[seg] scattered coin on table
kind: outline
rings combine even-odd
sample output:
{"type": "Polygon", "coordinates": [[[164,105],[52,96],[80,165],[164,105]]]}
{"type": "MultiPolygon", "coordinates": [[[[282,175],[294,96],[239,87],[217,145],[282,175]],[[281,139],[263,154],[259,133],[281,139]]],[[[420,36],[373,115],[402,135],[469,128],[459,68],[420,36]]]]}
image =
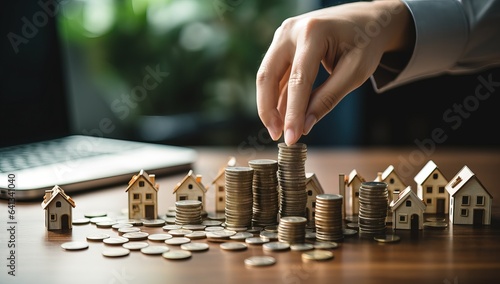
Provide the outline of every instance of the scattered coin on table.
{"type": "Polygon", "coordinates": [[[171,250],[171,251],[163,253],[162,255],[165,259],[174,260],[182,260],[190,258],[192,255],[193,254],[189,251],[181,250],[171,250]]]}
{"type": "Polygon", "coordinates": [[[387,243],[391,243],[400,241],[400,237],[397,235],[392,234],[389,234],[385,235],[380,235],[374,236],[374,240],[379,241],[377,242],[387,243]]]}
{"type": "Polygon", "coordinates": [[[96,241],[101,241],[110,237],[110,235],[109,234],[101,233],[93,233],[86,236],[87,240],[96,241]]]}
{"type": "Polygon", "coordinates": [[[196,243],[192,242],[190,243],[182,244],[180,247],[181,249],[189,251],[205,251],[209,249],[209,245],[205,243],[196,243]]]}
{"type": "Polygon", "coordinates": [[[253,257],[246,258],[244,261],[245,264],[249,266],[268,266],[272,265],[276,263],[276,259],[274,257],[270,256],[251,256],[253,257]]]}
{"type": "Polygon", "coordinates": [[[146,247],[145,247],[140,250],[143,254],[152,255],[157,255],[162,254],[171,250],[166,246],[155,245],[151,245],[146,247]]]}
{"type": "Polygon", "coordinates": [[[129,249],[121,248],[110,248],[102,251],[102,255],[108,257],[120,257],[129,255],[130,251],[129,249]]]}
{"type": "Polygon", "coordinates": [[[90,246],[89,245],[87,242],[81,241],[69,241],[71,242],[66,242],[62,244],[61,245],[62,248],[66,250],[79,250],[86,249],[90,246]]]}
{"type": "Polygon", "coordinates": [[[323,250],[315,250],[311,251],[302,253],[302,259],[307,261],[308,260],[314,260],[321,261],[328,260],[333,258],[333,253],[329,251],[323,250]]]}
{"type": "Polygon", "coordinates": [[[231,251],[238,251],[245,250],[249,247],[244,243],[240,242],[228,242],[224,243],[221,243],[220,246],[221,249],[231,251]]]}
{"type": "Polygon", "coordinates": [[[164,241],[168,239],[171,239],[173,236],[169,234],[163,233],[158,233],[154,234],[150,234],[147,238],[152,241],[164,241]]]}
{"type": "Polygon", "coordinates": [[[180,245],[185,244],[191,242],[191,240],[189,238],[185,237],[173,237],[173,238],[165,240],[164,242],[169,245],[180,245]]]}
{"type": "Polygon", "coordinates": [[[147,247],[150,245],[146,242],[128,242],[123,244],[122,243],[122,247],[130,250],[139,250],[143,248],[147,247]]]}

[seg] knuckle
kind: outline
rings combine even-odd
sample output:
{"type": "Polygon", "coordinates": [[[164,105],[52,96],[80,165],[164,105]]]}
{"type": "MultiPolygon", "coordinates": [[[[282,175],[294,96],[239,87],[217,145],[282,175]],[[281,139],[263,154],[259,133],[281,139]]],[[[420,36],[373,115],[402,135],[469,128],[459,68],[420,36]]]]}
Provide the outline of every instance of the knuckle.
{"type": "Polygon", "coordinates": [[[304,86],[306,86],[311,83],[311,82],[303,72],[299,71],[296,71],[292,73],[291,72],[288,82],[289,87],[304,86]]]}

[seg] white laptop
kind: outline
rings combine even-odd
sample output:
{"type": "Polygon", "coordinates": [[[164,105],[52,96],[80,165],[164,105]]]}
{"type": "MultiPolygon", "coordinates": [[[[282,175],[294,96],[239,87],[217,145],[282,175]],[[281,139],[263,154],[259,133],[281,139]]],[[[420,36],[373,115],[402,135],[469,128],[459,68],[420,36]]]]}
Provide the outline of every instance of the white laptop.
{"type": "Polygon", "coordinates": [[[187,147],[118,140],[93,136],[86,136],[70,129],[70,112],[63,73],[64,71],[57,31],[54,17],[49,17],[48,23],[37,30],[37,34],[29,37],[28,42],[12,41],[13,37],[5,36],[10,33],[23,37],[23,24],[22,17],[37,9],[36,2],[31,5],[13,1],[3,10],[8,16],[1,27],[2,43],[0,57],[0,146],[0,198],[6,199],[12,197],[16,200],[42,200],[45,190],[57,185],[61,186],[67,193],[103,188],[113,184],[123,184],[124,188],[131,177],[142,169],[150,174],[161,175],[177,173],[190,170],[197,157],[195,150],[187,147]],[[14,185],[10,184],[10,177],[15,177],[14,185]]]}

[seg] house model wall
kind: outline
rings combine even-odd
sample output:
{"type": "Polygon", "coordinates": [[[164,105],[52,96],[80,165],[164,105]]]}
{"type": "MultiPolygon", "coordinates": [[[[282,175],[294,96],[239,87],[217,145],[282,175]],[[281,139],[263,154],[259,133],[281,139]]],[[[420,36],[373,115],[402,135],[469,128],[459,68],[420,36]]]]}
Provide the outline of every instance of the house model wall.
{"type": "Polygon", "coordinates": [[[359,214],[359,189],[362,182],[365,182],[365,179],[359,175],[355,168],[353,169],[348,176],[346,185],[347,187],[344,200],[344,205],[347,216],[355,216],[359,214]]]}
{"type": "Polygon", "coordinates": [[[417,196],[424,201],[426,205],[426,209],[425,213],[436,214],[441,215],[449,213],[449,194],[445,187],[448,183],[448,181],[433,161],[429,160],[425,166],[420,170],[414,178],[417,185],[417,196]]]}
{"type": "Polygon", "coordinates": [[[41,206],[45,211],[45,225],[48,230],[59,230],[72,229],[72,209],[76,206],[74,201],[70,196],[66,195],[63,189],[56,184],[51,190],[46,190],[41,206]]]}
{"type": "Polygon", "coordinates": [[[126,191],[128,195],[128,214],[130,219],[156,219],[158,210],[158,197],[157,197],[159,186],[155,180],[155,175],[151,175],[143,170],[141,170],[138,175],[134,175],[129,182],[126,191]]]}
{"type": "Polygon", "coordinates": [[[423,216],[426,206],[423,201],[419,198],[415,192],[414,193],[409,185],[408,187],[399,194],[398,198],[394,200],[390,203],[390,207],[392,212],[392,225],[393,229],[404,229],[419,230],[423,229],[423,216]]]}
{"type": "Polygon", "coordinates": [[[454,224],[485,225],[491,225],[491,218],[492,196],[486,189],[472,171],[465,165],[450,181],[446,186],[446,189],[450,196],[450,221],[454,224]]]}
{"type": "Polygon", "coordinates": [[[317,177],[314,173],[306,173],[306,191],[307,195],[306,212],[306,217],[308,221],[308,224],[310,227],[314,227],[315,219],[315,209],[316,195],[325,193],[317,177]]]}
{"type": "Polygon", "coordinates": [[[388,194],[388,201],[389,203],[398,198],[399,194],[407,187],[405,184],[396,172],[393,165],[389,165],[384,172],[378,174],[374,181],[379,182],[384,182],[387,184],[388,194]]]}
{"type": "Polygon", "coordinates": [[[197,200],[202,202],[202,209],[205,209],[206,207],[205,195],[207,190],[205,186],[202,183],[202,175],[195,175],[191,169],[186,176],[175,186],[173,192],[176,196],[176,201],[185,200],[197,200]]]}
{"type": "Polygon", "coordinates": [[[212,182],[212,186],[214,187],[215,193],[215,208],[216,212],[224,212],[225,210],[225,201],[226,197],[225,184],[225,171],[226,167],[236,166],[236,161],[235,157],[230,157],[226,165],[220,169],[217,175],[212,182]]]}

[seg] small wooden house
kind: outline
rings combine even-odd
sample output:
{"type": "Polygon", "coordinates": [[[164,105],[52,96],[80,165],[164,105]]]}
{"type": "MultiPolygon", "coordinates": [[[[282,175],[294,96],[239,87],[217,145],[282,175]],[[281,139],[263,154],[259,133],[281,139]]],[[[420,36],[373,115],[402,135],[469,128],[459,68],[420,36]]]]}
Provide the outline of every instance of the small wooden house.
{"type": "Polygon", "coordinates": [[[212,184],[214,186],[215,192],[215,211],[218,212],[224,212],[225,210],[225,171],[226,167],[234,166],[236,165],[236,161],[235,157],[230,157],[226,165],[220,169],[216,177],[213,179],[212,184]]]}
{"type": "Polygon", "coordinates": [[[72,229],[72,209],[76,206],[74,201],[70,196],[66,195],[63,189],[56,184],[51,190],[46,190],[41,205],[45,212],[45,225],[48,230],[63,230],[72,229]]]}
{"type": "Polygon", "coordinates": [[[344,201],[344,205],[347,216],[357,216],[359,213],[359,189],[361,185],[366,180],[361,176],[360,176],[356,170],[357,169],[353,169],[348,176],[346,186],[347,186],[347,190],[345,194],[344,201]]]}
{"type": "Polygon", "coordinates": [[[448,183],[448,181],[433,161],[429,160],[425,166],[420,170],[414,178],[417,185],[417,196],[426,203],[426,209],[425,213],[436,214],[441,215],[448,214],[449,210],[449,195],[445,188],[448,183]]]}
{"type": "Polygon", "coordinates": [[[450,196],[450,210],[449,214],[452,224],[489,225],[491,224],[491,218],[492,198],[493,198],[473,172],[465,165],[450,181],[445,187],[450,196]]]}
{"type": "Polygon", "coordinates": [[[306,173],[306,191],[307,195],[306,212],[306,217],[308,221],[308,225],[311,227],[314,227],[315,221],[314,216],[315,218],[315,208],[316,196],[325,193],[315,173],[306,173]]]}
{"type": "Polygon", "coordinates": [[[204,211],[206,207],[205,196],[207,189],[202,183],[202,175],[195,175],[191,169],[186,176],[175,186],[173,192],[176,196],[176,201],[185,200],[197,200],[202,202],[202,208],[204,211]]]}
{"type": "Polygon", "coordinates": [[[374,181],[379,182],[384,182],[387,184],[388,194],[388,201],[389,203],[398,198],[399,194],[407,187],[398,174],[397,174],[393,165],[389,165],[384,172],[378,174],[374,181]]]}
{"type": "Polygon", "coordinates": [[[390,204],[390,206],[392,213],[392,225],[393,229],[402,229],[419,230],[423,229],[423,216],[426,206],[424,202],[419,198],[415,192],[414,193],[409,185],[408,187],[399,194],[398,198],[393,200],[390,204]]]}
{"type": "Polygon", "coordinates": [[[138,174],[133,176],[129,182],[126,191],[128,194],[128,214],[130,219],[156,219],[158,214],[158,195],[159,185],[155,183],[155,175],[149,174],[142,169],[138,174]]]}

